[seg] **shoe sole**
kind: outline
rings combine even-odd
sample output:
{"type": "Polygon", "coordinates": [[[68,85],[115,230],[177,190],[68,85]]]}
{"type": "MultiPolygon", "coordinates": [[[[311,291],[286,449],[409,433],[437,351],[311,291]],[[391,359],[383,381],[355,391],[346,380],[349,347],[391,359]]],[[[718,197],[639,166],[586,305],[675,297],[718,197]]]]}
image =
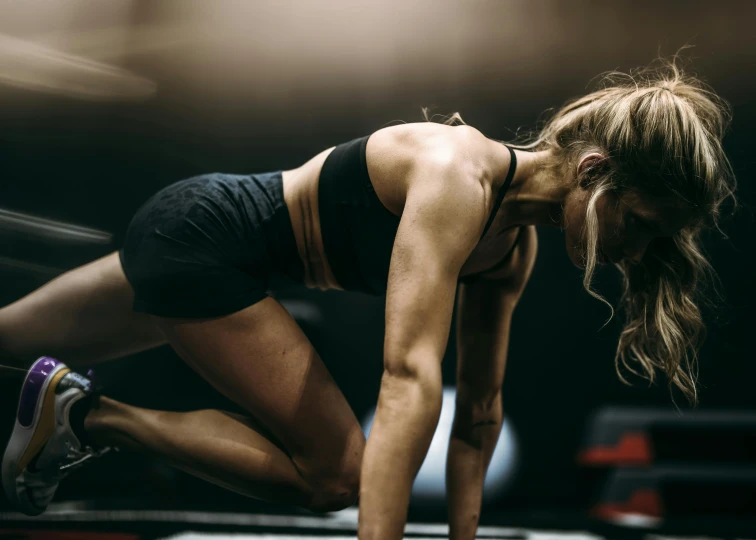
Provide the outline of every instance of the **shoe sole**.
{"type": "Polygon", "coordinates": [[[71,370],[64,364],[48,357],[40,357],[31,367],[27,373],[21,393],[14,428],[3,456],[2,465],[2,483],[5,494],[14,509],[31,516],[42,514],[45,509],[35,505],[28,496],[26,490],[19,490],[19,480],[23,475],[27,466],[41,450],[54,432],[56,420],[55,415],[56,390],[57,383],[71,370]],[[34,403],[32,416],[32,403],[34,403]]]}

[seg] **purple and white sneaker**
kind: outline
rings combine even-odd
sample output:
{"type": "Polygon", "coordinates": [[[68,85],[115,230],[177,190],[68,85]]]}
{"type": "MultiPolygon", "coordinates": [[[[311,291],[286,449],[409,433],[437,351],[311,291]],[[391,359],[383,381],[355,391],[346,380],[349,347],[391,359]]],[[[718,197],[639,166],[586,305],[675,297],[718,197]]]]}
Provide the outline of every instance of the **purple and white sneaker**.
{"type": "Polygon", "coordinates": [[[15,509],[25,514],[33,516],[43,513],[52,499],[60,481],[68,474],[93,457],[98,457],[112,449],[108,447],[95,450],[88,446],[84,447],[72,430],[69,418],[72,405],[95,391],[92,377],[88,378],[70,370],[65,364],[49,357],[41,357],[31,367],[23,384],[15,425],[2,459],[2,484],[8,500],[15,509]]]}

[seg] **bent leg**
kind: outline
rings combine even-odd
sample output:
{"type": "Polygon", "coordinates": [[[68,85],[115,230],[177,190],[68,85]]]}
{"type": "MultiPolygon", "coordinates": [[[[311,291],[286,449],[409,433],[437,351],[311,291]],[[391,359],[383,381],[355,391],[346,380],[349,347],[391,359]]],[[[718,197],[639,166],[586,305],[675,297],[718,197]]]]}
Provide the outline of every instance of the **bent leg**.
{"type": "Polygon", "coordinates": [[[113,445],[146,455],[166,460],[172,465],[194,475],[240,494],[277,503],[287,503],[305,507],[309,506],[312,496],[308,486],[286,454],[263,434],[264,430],[251,419],[228,412],[216,410],[203,410],[188,412],[172,412],[143,409],[101,397],[99,407],[91,410],[85,422],[86,433],[98,444],[104,446],[113,445]]]}
{"type": "Polygon", "coordinates": [[[130,408],[106,399],[102,410],[91,412],[87,419],[87,430],[103,444],[133,441],[133,448],[153,453],[203,478],[245,494],[266,500],[285,501],[316,510],[333,510],[346,507],[355,501],[359,491],[359,473],[365,440],[356,417],[307,338],[285,309],[274,298],[265,299],[239,312],[218,319],[186,320],[155,318],[170,343],[184,360],[218,390],[248,411],[258,425],[214,411],[200,411],[192,413],[169,413],[130,408]]]}
{"type": "Polygon", "coordinates": [[[113,253],[83,266],[64,273],[21,299],[0,309],[0,362],[27,368],[38,356],[47,355],[60,358],[71,366],[96,363],[145,350],[165,343],[165,338],[150,315],[134,312],[132,308],[134,293],[125,276],[117,253],[113,253]]]}

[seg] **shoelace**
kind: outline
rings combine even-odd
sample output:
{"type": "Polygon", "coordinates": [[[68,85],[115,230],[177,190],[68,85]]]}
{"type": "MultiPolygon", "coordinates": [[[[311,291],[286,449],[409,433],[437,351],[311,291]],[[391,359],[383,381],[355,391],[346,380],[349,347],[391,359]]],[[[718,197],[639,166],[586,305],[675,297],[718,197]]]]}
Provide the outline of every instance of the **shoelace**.
{"type": "Polygon", "coordinates": [[[80,467],[85,463],[93,458],[98,458],[111,451],[111,450],[118,451],[118,448],[112,447],[106,447],[96,450],[88,446],[79,452],[71,448],[67,457],[74,460],[72,461],[61,465],[58,470],[65,475],[80,467]]]}
{"type": "Polygon", "coordinates": [[[112,450],[118,451],[117,447],[105,447],[95,450],[87,446],[84,450],[78,451],[70,447],[67,458],[74,460],[60,466],[54,471],[27,474],[25,483],[28,490],[28,496],[33,503],[43,508],[45,508],[54,495],[61,480],[74,470],[81,467],[93,458],[98,458],[112,450]]]}
{"type": "MultiPolygon", "coordinates": [[[[74,460],[60,466],[58,470],[60,479],[61,478],[81,466],[92,458],[98,458],[112,450],[119,451],[117,447],[104,447],[96,450],[90,446],[86,446],[79,451],[68,445],[68,452],[66,459],[74,460]]],[[[102,389],[99,385],[94,370],[88,369],[86,376],[91,381],[91,394],[101,393],[102,389]]]]}

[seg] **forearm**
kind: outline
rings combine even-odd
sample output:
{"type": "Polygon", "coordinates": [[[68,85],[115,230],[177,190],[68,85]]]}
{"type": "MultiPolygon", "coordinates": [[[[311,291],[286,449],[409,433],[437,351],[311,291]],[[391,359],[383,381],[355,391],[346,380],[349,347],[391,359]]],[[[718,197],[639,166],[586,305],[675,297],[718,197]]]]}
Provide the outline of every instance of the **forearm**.
{"type": "Polygon", "coordinates": [[[482,418],[477,419],[468,411],[461,411],[458,405],[450,441],[447,463],[447,495],[449,508],[450,540],[463,540],[474,539],[479,521],[485,475],[498,439],[502,423],[501,408],[491,411],[482,418]]]}
{"type": "Polygon", "coordinates": [[[361,479],[359,519],[359,538],[363,540],[378,539],[383,540],[402,539],[412,484],[429,446],[437,424],[441,405],[441,382],[439,373],[437,377],[427,377],[420,381],[415,378],[384,375],[375,418],[368,440],[363,460],[361,479]]]}

